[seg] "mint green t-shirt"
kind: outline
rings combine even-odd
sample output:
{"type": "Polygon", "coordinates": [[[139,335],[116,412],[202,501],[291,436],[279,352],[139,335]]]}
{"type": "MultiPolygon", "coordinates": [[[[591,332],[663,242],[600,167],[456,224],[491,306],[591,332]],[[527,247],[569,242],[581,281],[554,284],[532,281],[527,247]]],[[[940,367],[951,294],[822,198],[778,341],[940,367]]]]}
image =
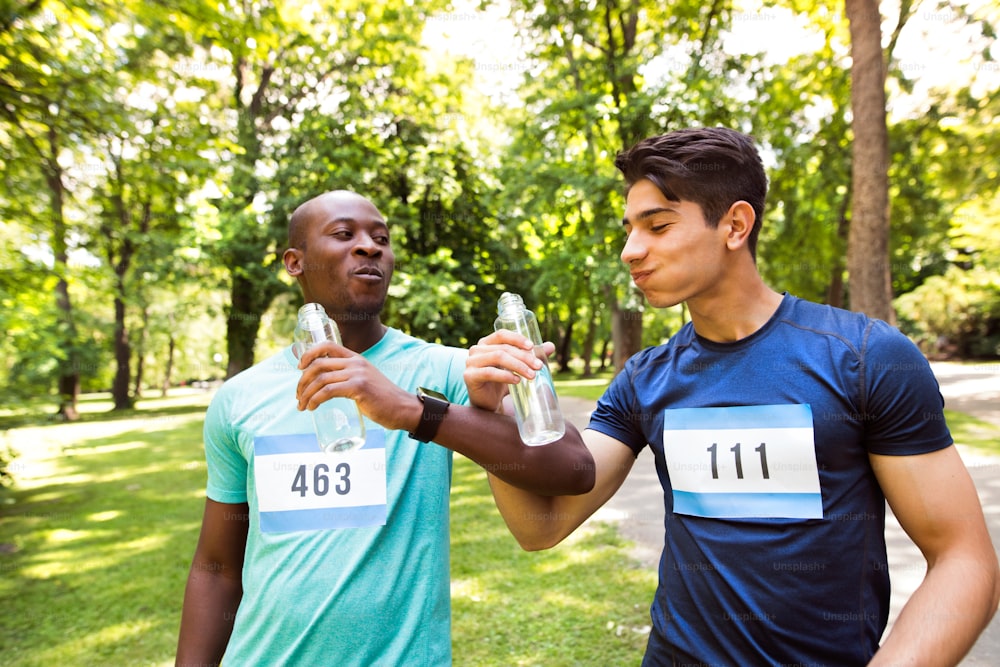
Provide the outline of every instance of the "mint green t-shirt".
{"type": "MultiPolygon", "coordinates": [[[[249,504],[249,531],[243,571],[243,596],[223,663],[233,666],[450,665],[451,659],[449,561],[449,498],[452,452],[435,444],[417,442],[401,431],[386,431],[366,419],[366,447],[349,455],[323,454],[316,444],[311,412],[296,409],[295,388],[301,373],[289,348],[228,380],[213,399],[206,416],[204,435],[208,468],[207,496],[216,502],[249,504]]],[[[412,392],[419,386],[442,391],[454,404],[469,402],[463,376],[466,351],[423,342],[390,328],[384,338],[362,355],[398,386],[412,392]]]]}

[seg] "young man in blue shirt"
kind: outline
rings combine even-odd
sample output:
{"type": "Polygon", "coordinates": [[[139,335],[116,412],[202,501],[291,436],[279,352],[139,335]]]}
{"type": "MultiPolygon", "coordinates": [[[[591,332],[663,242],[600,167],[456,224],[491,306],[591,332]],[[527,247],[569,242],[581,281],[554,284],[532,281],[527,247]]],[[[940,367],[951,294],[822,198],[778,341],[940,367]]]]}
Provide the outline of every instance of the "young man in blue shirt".
{"type": "MultiPolygon", "coordinates": [[[[715,665],[787,664],[818,665],[957,664],[992,618],[1000,598],[997,560],[974,487],[944,423],[942,399],[928,363],[910,341],[886,323],[777,292],[764,283],[756,268],[756,242],[762,221],[767,183],[761,160],[749,136],[719,127],[678,131],[644,140],[616,158],[627,188],[622,257],[636,285],[654,308],[686,303],[692,320],[667,342],[633,356],[599,401],[583,438],[596,463],[596,481],[592,492],[572,497],[529,492],[490,476],[494,497],[510,529],[525,549],[544,549],[559,543],[617,491],[644,446],[653,450],[666,508],[664,543],[644,665],[710,664],[715,665]],[[927,574],[880,647],[889,612],[889,581],[884,532],[885,500],[927,560],[927,574]]],[[[471,349],[466,374],[472,404],[496,410],[515,374],[531,374],[529,344],[507,331],[489,335],[471,349]]]]}

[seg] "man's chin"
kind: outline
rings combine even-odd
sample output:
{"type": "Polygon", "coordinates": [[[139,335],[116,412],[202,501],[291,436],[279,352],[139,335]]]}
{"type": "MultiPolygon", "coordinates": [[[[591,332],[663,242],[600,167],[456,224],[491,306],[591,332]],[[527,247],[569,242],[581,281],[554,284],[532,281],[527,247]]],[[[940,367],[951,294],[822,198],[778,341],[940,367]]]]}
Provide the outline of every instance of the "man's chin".
{"type": "Polygon", "coordinates": [[[655,292],[651,293],[643,292],[643,295],[648,305],[655,308],[664,309],[679,305],[683,300],[674,295],[658,293],[655,292]]]}
{"type": "Polygon", "coordinates": [[[384,307],[384,298],[376,302],[360,304],[357,304],[353,307],[348,309],[344,315],[346,320],[356,322],[362,322],[374,320],[379,320],[384,307]]]}

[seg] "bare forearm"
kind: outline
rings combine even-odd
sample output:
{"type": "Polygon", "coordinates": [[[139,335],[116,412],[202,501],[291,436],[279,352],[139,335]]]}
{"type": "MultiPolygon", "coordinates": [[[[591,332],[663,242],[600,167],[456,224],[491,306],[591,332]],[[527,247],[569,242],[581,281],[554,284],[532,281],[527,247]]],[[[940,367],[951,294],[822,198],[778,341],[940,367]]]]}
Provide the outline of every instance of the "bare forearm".
{"type": "Polygon", "coordinates": [[[232,631],[237,609],[242,597],[242,587],[239,579],[208,571],[199,571],[196,565],[189,576],[186,588],[175,664],[179,667],[186,665],[214,665],[220,663],[232,631]]]}
{"type": "Polygon", "coordinates": [[[905,605],[885,642],[870,664],[874,667],[880,665],[956,665],[969,650],[997,610],[999,581],[995,570],[984,567],[982,560],[954,558],[942,561],[930,569],[924,580],[905,605]]]}
{"type": "Polygon", "coordinates": [[[451,406],[434,441],[476,462],[492,475],[517,488],[543,496],[576,495],[589,492],[593,488],[595,475],[594,462],[577,429],[568,423],[566,433],[560,440],[542,446],[526,446],[521,442],[515,421],[512,417],[465,406],[451,406]]]}
{"type": "Polygon", "coordinates": [[[496,505],[509,530],[524,550],[533,551],[551,548],[559,543],[582,523],[583,517],[577,518],[563,507],[571,497],[563,496],[543,496],[525,491],[509,484],[491,473],[489,481],[496,505]]]}

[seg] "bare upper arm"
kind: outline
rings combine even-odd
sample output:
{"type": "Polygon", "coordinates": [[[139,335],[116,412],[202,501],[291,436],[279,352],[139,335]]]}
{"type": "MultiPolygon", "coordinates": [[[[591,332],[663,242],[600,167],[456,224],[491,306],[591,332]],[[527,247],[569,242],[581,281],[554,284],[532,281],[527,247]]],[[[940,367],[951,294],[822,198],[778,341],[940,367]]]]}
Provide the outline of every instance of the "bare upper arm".
{"type": "Polygon", "coordinates": [[[247,503],[231,504],[217,502],[206,498],[201,531],[195,553],[195,564],[203,568],[208,567],[216,569],[217,573],[229,576],[239,576],[242,569],[249,523],[249,509],[247,503]]]}
{"type": "Polygon", "coordinates": [[[955,447],[951,446],[941,450],[915,456],[898,456],[870,455],[872,467],[889,504],[900,524],[924,555],[930,565],[950,548],[961,547],[992,553],[992,547],[985,523],[982,509],[974,484],[955,447]]]}
{"type": "Polygon", "coordinates": [[[632,449],[617,439],[594,430],[586,429],[582,434],[585,443],[594,459],[595,469],[595,481],[593,489],[587,494],[581,496],[588,511],[584,520],[605,504],[618,490],[627,477],[637,458],[632,449]]]}

